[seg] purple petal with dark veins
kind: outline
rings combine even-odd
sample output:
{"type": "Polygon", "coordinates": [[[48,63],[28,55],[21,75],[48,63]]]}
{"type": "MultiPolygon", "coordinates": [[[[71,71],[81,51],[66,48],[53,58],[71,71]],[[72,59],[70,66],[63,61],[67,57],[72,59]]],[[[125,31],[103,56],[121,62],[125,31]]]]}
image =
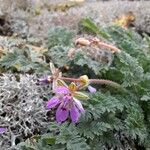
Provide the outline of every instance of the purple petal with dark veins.
{"type": "Polygon", "coordinates": [[[97,90],[93,87],[89,85],[88,88],[88,89],[91,93],[95,93],[97,90]]]}
{"type": "Polygon", "coordinates": [[[64,95],[62,99],[63,101],[63,107],[66,108],[72,101],[72,96],[66,95],[65,96],[64,95]]]}
{"type": "Polygon", "coordinates": [[[60,94],[69,94],[70,92],[68,88],[63,86],[60,86],[55,89],[55,93],[60,94]]]}
{"type": "Polygon", "coordinates": [[[59,107],[58,108],[56,112],[56,120],[59,124],[60,123],[64,121],[68,118],[69,114],[69,110],[65,108],[59,107]]]}
{"type": "Polygon", "coordinates": [[[0,134],[2,134],[6,132],[7,130],[7,128],[0,128],[0,134]]]}
{"type": "Polygon", "coordinates": [[[74,101],[76,106],[82,114],[83,113],[85,112],[85,111],[83,107],[81,102],[78,100],[74,98],[74,101]]]}
{"type": "Polygon", "coordinates": [[[66,96],[63,96],[63,101],[68,103],[69,102],[72,100],[72,96],[68,95],[64,95],[66,96]]]}
{"type": "Polygon", "coordinates": [[[76,106],[75,105],[71,108],[70,113],[71,119],[73,123],[77,123],[80,116],[80,114],[76,106]]]}
{"type": "Polygon", "coordinates": [[[52,97],[48,102],[47,101],[46,108],[50,109],[54,107],[60,103],[60,99],[57,97],[52,97]]]}

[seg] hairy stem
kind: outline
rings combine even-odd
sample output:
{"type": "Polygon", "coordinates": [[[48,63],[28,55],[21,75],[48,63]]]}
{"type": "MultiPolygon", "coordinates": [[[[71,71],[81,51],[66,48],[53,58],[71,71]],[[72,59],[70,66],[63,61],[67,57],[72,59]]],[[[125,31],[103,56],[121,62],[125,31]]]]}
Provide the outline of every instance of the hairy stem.
{"type": "Polygon", "coordinates": [[[72,78],[64,77],[63,77],[59,78],[59,79],[67,81],[76,82],[80,82],[80,79],[72,78]]]}
{"type": "MultiPolygon", "coordinates": [[[[100,79],[89,79],[89,83],[91,84],[95,84],[108,85],[118,89],[124,89],[121,85],[117,83],[110,80],[100,79]]],[[[80,79],[73,78],[61,77],[60,79],[67,81],[76,82],[80,82],[80,79]]]]}
{"type": "Polygon", "coordinates": [[[121,85],[117,83],[110,80],[100,79],[91,79],[88,81],[92,84],[99,84],[110,85],[114,87],[120,87],[121,85]]]}
{"type": "Polygon", "coordinates": [[[104,47],[109,48],[114,52],[116,52],[120,53],[122,51],[116,47],[102,42],[98,42],[98,44],[100,47],[104,47]]]}

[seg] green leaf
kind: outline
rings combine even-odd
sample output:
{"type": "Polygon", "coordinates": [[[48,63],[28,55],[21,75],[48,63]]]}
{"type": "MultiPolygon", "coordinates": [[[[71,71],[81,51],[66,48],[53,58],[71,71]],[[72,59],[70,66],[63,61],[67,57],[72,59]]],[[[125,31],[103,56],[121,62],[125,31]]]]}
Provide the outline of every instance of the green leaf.
{"type": "Polygon", "coordinates": [[[125,87],[135,85],[139,83],[143,79],[144,73],[143,75],[144,71],[143,68],[139,65],[137,60],[135,58],[124,52],[123,52],[119,54],[117,54],[118,62],[116,62],[116,69],[119,70],[120,70],[120,71],[123,75],[124,76],[123,79],[123,86],[125,87]]]}
{"type": "Polygon", "coordinates": [[[69,46],[72,42],[72,40],[74,36],[74,32],[66,28],[62,27],[54,27],[56,28],[52,28],[49,30],[48,39],[48,47],[49,49],[55,46],[69,46]]]}
{"type": "Polygon", "coordinates": [[[148,95],[143,95],[141,98],[142,101],[149,101],[150,99],[150,93],[146,94],[148,95]]]}
{"type": "Polygon", "coordinates": [[[90,150],[90,148],[86,143],[84,138],[82,138],[78,135],[75,136],[68,141],[67,144],[67,149],[70,150],[90,150]]]}
{"type": "Polygon", "coordinates": [[[53,145],[54,145],[56,140],[55,137],[47,134],[48,135],[44,135],[42,138],[43,141],[47,143],[46,144],[50,145],[48,144],[53,145]]]}
{"type": "Polygon", "coordinates": [[[101,29],[99,28],[101,27],[99,27],[93,23],[91,19],[87,18],[81,20],[81,25],[89,31],[96,34],[97,35],[101,36],[107,39],[109,38],[109,35],[106,33],[101,29]]]}
{"type": "Polygon", "coordinates": [[[58,67],[62,67],[66,65],[67,64],[69,60],[67,56],[67,54],[68,48],[66,47],[56,46],[50,49],[45,53],[46,57],[50,57],[53,63],[55,63],[58,67]]]}
{"type": "Polygon", "coordinates": [[[7,71],[9,69],[13,70],[13,68],[17,70],[17,71],[28,72],[32,70],[39,72],[42,71],[40,72],[48,71],[49,67],[48,68],[48,64],[47,64],[41,59],[41,55],[29,49],[25,49],[19,50],[21,49],[16,49],[12,52],[8,52],[5,56],[4,55],[0,61],[0,66],[5,67],[7,71]]]}
{"type": "Polygon", "coordinates": [[[103,70],[107,70],[108,69],[110,64],[105,62],[99,62],[95,60],[94,60],[85,54],[81,52],[77,52],[79,53],[76,53],[74,60],[73,59],[74,64],[84,67],[86,67],[93,70],[96,75],[101,74],[99,73],[103,70]]]}
{"type": "Polygon", "coordinates": [[[126,127],[125,132],[134,139],[135,139],[139,138],[142,143],[147,137],[147,131],[146,127],[144,123],[144,117],[141,109],[138,104],[132,103],[132,105],[131,106],[127,108],[127,118],[125,120],[125,125],[126,127]]]}

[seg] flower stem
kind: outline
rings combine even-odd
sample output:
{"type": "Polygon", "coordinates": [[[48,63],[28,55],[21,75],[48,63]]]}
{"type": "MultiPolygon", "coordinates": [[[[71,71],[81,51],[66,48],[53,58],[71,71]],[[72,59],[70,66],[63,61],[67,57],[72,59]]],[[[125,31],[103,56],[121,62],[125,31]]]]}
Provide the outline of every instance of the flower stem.
{"type": "Polygon", "coordinates": [[[67,81],[76,82],[80,82],[80,79],[72,78],[64,77],[60,77],[59,79],[67,81]]]}
{"type": "Polygon", "coordinates": [[[91,84],[97,84],[108,85],[115,88],[125,92],[127,90],[124,88],[119,84],[110,80],[100,79],[90,79],[89,82],[91,84]]]}
{"type": "Polygon", "coordinates": [[[98,42],[98,45],[101,47],[105,47],[110,49],[114,52],[116,52],[120,53],[122,51],[116,47],[102,42],[98,42]]]}
{"type": "Polygon", "coordinates": [[[117,83],[110,80],[98,79],[91,79],[88,81],[92,84],[99,84],[110,85],[114,87],[120,87],[121,85],[117,83]]]}
{"type": "MultiPolygon", "coordinates": [[[[98,84],[105,85],[109,85],[115,88],[125,90],[121,85],[117,83],[110,80],[100,79],[89,79],[89,83],[92,84],[98,84]]],[[[60,79],[67,81],[76,82],[80,82],[80,79],[73,78],[61,77],[60,79]]]]}

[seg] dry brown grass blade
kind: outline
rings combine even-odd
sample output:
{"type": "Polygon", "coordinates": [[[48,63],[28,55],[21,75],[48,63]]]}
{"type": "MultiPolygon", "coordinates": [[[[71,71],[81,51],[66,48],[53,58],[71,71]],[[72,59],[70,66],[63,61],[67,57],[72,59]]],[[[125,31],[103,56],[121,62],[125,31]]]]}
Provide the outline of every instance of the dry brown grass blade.
{"type": "Polygon", "coordinates": [[[135,16],[132,11],[127,12],[129,13],[124,14],[116,19],[114,20],[114,24],[120,26],[124,28],[128,28],[129,27],[131,23],[135,21],[135,16]]]}
{"type": "Polygon", "coordinates": [[[39,47],[32,45],[27,44],[26,47],[30,48],[34,51],[38,52],[39,53],[43,53],[47,51],[48,49],[43,47],[39,47]]]}

